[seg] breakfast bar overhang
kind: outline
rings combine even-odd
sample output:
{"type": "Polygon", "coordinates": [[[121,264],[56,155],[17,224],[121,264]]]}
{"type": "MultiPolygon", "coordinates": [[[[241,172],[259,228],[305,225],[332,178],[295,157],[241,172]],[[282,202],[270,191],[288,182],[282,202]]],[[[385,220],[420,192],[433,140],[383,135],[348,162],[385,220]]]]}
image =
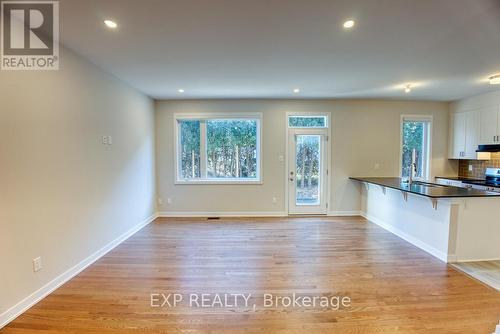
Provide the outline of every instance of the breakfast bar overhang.
{"type": "Polygon", "coordinates": [[[400,178],[386,178],[353,177],[349,179],[363,183],[366,187],[360,187],[362,215],[367,219],[431,254],[445,262],[457,262],[495,260],[500,259],[500,218],[500,194],[496,193],[472,189],[444,186],[425,182],[403,183],[400,178]]]}

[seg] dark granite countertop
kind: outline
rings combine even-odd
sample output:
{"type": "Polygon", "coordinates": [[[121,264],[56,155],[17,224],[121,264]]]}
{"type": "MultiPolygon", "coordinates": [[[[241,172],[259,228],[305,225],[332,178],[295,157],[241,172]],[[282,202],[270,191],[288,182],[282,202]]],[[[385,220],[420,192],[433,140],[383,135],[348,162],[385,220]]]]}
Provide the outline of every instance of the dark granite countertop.
{"type": "Polygon", "coordinates": [[[479,197],[500,197],[500,193],[491,192],[473,189],[455,187],[440,185],[432,183],[420,182],[415,182],[410,186],[406,183],[402,183],[402,178],[380,177],[350,177],[350,179],[373,184],[402,191],[432,198],[456,198],[479,197]]]}
{"type": "Polygon", "coordinates": [[[481,181],[485,181],[485,179],[474,178],[464,177],[455,177],[439,176],[434,177],[437,179],[443,179],[459,181],[468,181],[472,182],[481,181]]]}

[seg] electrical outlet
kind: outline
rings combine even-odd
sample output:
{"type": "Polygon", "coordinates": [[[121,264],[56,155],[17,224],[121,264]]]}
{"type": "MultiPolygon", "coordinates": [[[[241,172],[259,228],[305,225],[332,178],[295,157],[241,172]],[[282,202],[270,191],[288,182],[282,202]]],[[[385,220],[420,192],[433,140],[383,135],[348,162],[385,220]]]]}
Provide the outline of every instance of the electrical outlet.
{"type": "Polygon", "coordinates": [[[380,164],[378,163],[377,162],[374,166],[374,170],[379,170],[380,168],[380,164]]]}
{"type": "Polygon", "coordinates": [[[33,271],[36,272],[40,271],[42,268],[42,262],[41,257],[36,257],[38,258],[33,259],[33,271]]]}
{"type": "Polygon", "coordinates": [[[469,172],[472,172],[473,170],[473,165],[471,164],[469,164],[468,168],[469,172]]]}
{"type": "Polygon", "coordinates": [[[275,197],[272,198],[272,203],[275,204],[277,203],[277,198],[275,197]]]}
{"type": "Polygon", "coordinates": [[[162,198],[158,198],[158,203],[160,206],[163,205],[163,199],[162,198]]]}
{"type": "Polygon", "coordinates": [[[279,155],[278,158],[279,162],[283,162],[284,160],[284,156],[283,155],[279,155]]]}
{"type": "Polygon", "coordinates": [[[113,140],[112,136],[108,136],[108,145],[112,145],[113,144],[113,140]]]}
{"type": "Polygon", "coordinates": [[[172,199],[171,198],[167,198],[167,204],[172,204],[172,199]]]}

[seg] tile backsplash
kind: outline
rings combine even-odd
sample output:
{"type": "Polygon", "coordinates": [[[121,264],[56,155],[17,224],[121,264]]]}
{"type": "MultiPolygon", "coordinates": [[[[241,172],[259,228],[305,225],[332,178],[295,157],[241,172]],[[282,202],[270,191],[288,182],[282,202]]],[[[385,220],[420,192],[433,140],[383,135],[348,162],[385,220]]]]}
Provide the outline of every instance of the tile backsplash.
{"type": "Polygon", "coordinates": [[[500,168],[500,152],[495,153],[491,153],[491,160],[460,160],[459,165],[459,177],[466,177],[483,179],[485,175],[485,170],[492,167],[496,168],[500,168]],[[472,171],[469,171],[469,165],[472,165],[472,171]]]}

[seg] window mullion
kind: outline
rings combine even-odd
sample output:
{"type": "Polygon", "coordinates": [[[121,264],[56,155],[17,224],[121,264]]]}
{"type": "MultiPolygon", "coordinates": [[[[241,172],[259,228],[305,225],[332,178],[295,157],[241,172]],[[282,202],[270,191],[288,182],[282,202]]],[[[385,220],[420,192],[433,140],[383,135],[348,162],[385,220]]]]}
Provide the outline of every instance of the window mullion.
{"type": "Polygon", "coordinates": [[[201,122],[200,120],[200,168],[201,178],[203,179],[207,179],[207,145],[206,120],[202,120],[201,122]]]}

